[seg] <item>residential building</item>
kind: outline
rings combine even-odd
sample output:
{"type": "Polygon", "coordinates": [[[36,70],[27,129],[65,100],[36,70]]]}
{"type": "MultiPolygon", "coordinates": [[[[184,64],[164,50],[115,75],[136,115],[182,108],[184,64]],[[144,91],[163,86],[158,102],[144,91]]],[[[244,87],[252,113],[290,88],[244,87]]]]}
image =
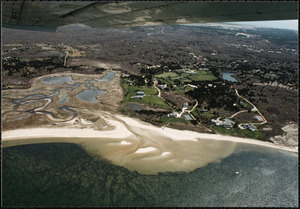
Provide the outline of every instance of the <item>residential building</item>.
{"type": "Polygon", "coordinates": [[[193,119],[189,114],[185,114],[183,115],[185,119],[189,121],[189,120],[193,120],[193,119]]]}
{"type": "Polygon", "coordinates": [[[163,84],[165,85],[158,85],[158,88],[163,89],[167,87],[167,84],[163,84]]]}
{"type": "Polygon", "coordinates": [[[145,95],[143,91],[139,91],[135,93],[137,94],[135,95],[144,96],[145,95]]]}
{"type": "Polygon", "coordinates": [[[179,117],[179,113],[175,112],[168,114],[168,117],[173,118],[178,118],[179,117]]]}
{"type": "Polygon", "coordinates": [[[187,109],[188,107],[188,103],[186,101],[183,105],[183,109],[187,109]]]}
{"type": "Polygon", "coordinates": [[[197,86],[190,84],[188,84],[186,85],[192,88],[197,88],[197,86]]]}
{"type": "Polygon", "coordinates": [[[246,123],[247,124],[244,124],[241,126],[251,131],[253,131],[257,130],[257,127],[255,125],[246,123]]]}
{"type": "Polygon", "coordinates": [[[139,95],[135,96],[130,97],[133,99],[143,99],[143,96],[139,95]]]}
{"type": "Polygon", "coordinates": [[[232,128],[235,123],[235,122],[227,118],[223,119],[225,120],[213,119],[210,121],[217,126],[221,126],[225,128],[232,128]]]}
{"type": "Polygon", "coordinates": [[[262,116],[257,115],[254,117],[254,120],[261,122],[265,120],[261,117],[262,116]]]}

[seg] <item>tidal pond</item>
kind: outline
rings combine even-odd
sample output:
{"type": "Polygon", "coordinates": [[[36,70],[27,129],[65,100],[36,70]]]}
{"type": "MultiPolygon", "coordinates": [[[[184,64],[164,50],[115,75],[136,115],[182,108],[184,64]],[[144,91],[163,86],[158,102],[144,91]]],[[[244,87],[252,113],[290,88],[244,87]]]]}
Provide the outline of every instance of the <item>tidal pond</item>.
{"type": "Polygon", "coordinates": [[[109,82],[114,78],[115,74],[114,72],[107,72],[107,73],[103,78],[99,79],[95,78],[94,80],[98,81],[99,82],[109,82]]]}
{"type": "Polygon", "coordinates": [[[107,93],[106,91],[100,90],[97,88],[95,89],[88,89],[84,90],[77,95],[77,99],[78,98],[85,101],[90,102],[99,102],[101,101],[95,98],[99,95],[101,95],[107,93]]]}
{"type": "Polygon", "coordinates": [[[235,74],[236,73],[222,73],[223,79],[228,80],[226,81],[237,82],[237,80],[233,77],[231,76],[235,74]]]}
{"type": "Polygon", "coordinates": [[[56,77],[48,77],[42,78],[42,81],[47,84],[56,84],[60,83],[60,84],[68,82],[72,82],[73,80],[71,76],[60,76],[56,77]]]}

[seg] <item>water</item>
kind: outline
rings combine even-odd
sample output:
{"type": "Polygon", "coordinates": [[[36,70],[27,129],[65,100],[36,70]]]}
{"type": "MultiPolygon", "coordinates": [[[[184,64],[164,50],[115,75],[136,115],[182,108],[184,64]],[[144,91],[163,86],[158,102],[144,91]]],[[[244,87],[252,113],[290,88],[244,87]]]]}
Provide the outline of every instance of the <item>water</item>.
{"type": "Polygon", "coordinates": [[[297,154],[248,145],[240,145],[238,151],[218,163],[212,163],[188,173],[161,173],[157,175],[142,175],[112,164],[106,160],[89,156],[79,145],[63,143],[54,143],[50,144],[41,144],[25,145],[6,148],[2,149],[2,182],[3,206],[10,206],[180,206],[191,206],[214,207],[226,206],[237,207],[255,207],[259,206],[266,207],[298,207],[298,158],[297,154]],[[240,175],[235,175],[235,171],[239,171],[240,175]]]}
{"type": "Polygon", "coordinates": [[[100,82],[109,82],[114,78],[115,74],[114,72],[107,72],[107,73],[104,77],[100,79],[95,79],[97,78],[93,79],[100,82]]]}
{"type": "Polygon", "coordinates": [[[46,96],[45,94],[39,93],[38,94],[34,94],[30,95],[27,96],[22,99],[18,99],[12,100],[12,103],[15,104],[21,104],[27,101],[28,100],[29,100],[35,97],[45,98],[49,98],[52,96],[46,96]]]}
{"type": "Polygon", "coordinates": [[[60,84],[68,82],[72,82],[73,80],[71,76],[60,76],[56,77],[48,77],[42,78],[42,81],[47,84],[56,84],[60,83],[60,84]]]}
{"type": "Polygon", "coordinates": [[[96,96],[107,93],[108,92],[100,90],[97,88],[93,89],[88,89],[84,90],[77,95],[77,99],[78,98],[85,101],[92,102],[100,102],[100,100],[96,99],[96,96]]]}
{"type": "Polygon", "coordinates": [[[228,80],[226,81],[237,82],[237,80],[231,76],[235,74],[233,73],[222,73],[223,77],[223,79],[228,80]]]}
{"type": "Polygon", "coordinates": [[[144,109],[144,107],[140,105],[132,103],[130,103],[123,106],[127,109],[129,109],[133,111],[139,111],[144,109]]]}
{"type": "Polygon", "coordinates": [[[59,96],[59,101],[56,103],[61,104],[65,104],[66,100],[67,101],[69,94],[65,93],[61,93],[57,96],[59,96]]]}

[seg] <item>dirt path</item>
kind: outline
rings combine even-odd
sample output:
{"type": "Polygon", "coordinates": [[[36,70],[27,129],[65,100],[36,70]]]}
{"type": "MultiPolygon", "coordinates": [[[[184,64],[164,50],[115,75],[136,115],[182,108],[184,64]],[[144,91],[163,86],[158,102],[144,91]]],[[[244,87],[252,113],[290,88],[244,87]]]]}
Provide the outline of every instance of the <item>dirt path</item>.
{"type": "Polygon", "coordinates": [[[255,105],[245,98],[239,95],[238,91],[236,88],[235,91],[238,97],[242,98],[243,99],[249,103],[253,108],[252,111],[257,111],[259,115],[263,118],[264,121],[260,123],[257,124],[262,124],[260,125],[267,123],[267,120],[265,118],[257,108],[255,105]]]}

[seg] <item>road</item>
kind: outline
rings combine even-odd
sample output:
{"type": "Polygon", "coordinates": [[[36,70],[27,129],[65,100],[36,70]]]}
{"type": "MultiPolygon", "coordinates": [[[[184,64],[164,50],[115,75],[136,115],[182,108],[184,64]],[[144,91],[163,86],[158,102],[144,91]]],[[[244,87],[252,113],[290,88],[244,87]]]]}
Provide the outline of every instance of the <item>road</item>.
{"type": "Polygon", "coordinates": [[[263,118],[264,121],[260,123],[256,123],[259,124],[263,124],[267,123],[267,120],[265,118],[257,108],[255,105],[245,98],[239,95],[238,91],[236,88],[235,91],[238,97],[242,98],[243,99],[249,103],[253,108],[252,111],[257,111],[259,115],[263,118]]]}
{"type": "Polygon", "coordinates": [[[231,116],[228,118],[233,118],[237,115],[243,112],[247,112],[247,110],[243,110],[241,111],[240,111],[236,113],[235,113],[231,116]]]}
{"type": "Polygon", "coordinates": [[[179,119],[185,111],[186,112],[189,114],[190,114],[191,117],[195,120],[197,120],[193,117],[194,116],[189,113],[195,110],[194,109],[197,107],[198,103],[198,102],[196,99],[196,103],[191,110],[187,110],[186,108],[182,108],[182,110],[180,114],[179,115],[179,119]]]}

